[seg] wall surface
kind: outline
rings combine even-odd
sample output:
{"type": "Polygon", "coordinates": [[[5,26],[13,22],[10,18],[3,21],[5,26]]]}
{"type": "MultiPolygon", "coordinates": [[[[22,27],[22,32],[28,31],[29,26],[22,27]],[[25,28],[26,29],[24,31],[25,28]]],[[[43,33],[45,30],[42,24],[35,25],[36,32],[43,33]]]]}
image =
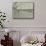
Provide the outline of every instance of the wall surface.
{"type": "Polygon", "coordinates": [[[5,21],[5,26],[8,27],[33,27],[30,29],[34,30],[41,30],[39,29],[43,30],[42,29],[45,30],[46,30],[46,28],[44,28],[42,27],[46,27],[46,7],[45,3],[46,5],[46,0],[0,0],[0,10],[1,10],[6,13],[7,19],[6,23],[5,21]],[[34,2],[34,19],[17,19],[13,20],[12,17],[12,3],[17,1],[18,3],[19,1],[22,2],[22,1],[25,2],[34,2]],[[39,28],[37,29],[36,28],[37,26],[39,28]],[[40,28],[41,26],[42,28],[40,28]],[[34,28],[35,26],[35,29],[34,28]]]}
{"type": "MultiPolygon", "coordinates": [[[[33,39],[35,37],[35,38],[38,38],[39,41],[39,43],[40,41],[44,41],[44,36],[46,31],[14,31],[12,30],[11,32],[9,32],[9,37],[13,39],[13,46],[21,46],[21,44],[20,44],[20,40],[23,40],[23,37],[26,37],[27,38],[27,36],[30,36],[30,37],[33,36],[33,39]]],[[[0,31],[0,44],[1,44],[1,39],[5,40],[5,38],[4,35],[7,35],[7,33],[3,31],[3,32],[0,31]]],[[[29,38],[29,37],[28,37],[29,38]]],[[[23,41],[22,42],[23,42],[23,41]]]]}

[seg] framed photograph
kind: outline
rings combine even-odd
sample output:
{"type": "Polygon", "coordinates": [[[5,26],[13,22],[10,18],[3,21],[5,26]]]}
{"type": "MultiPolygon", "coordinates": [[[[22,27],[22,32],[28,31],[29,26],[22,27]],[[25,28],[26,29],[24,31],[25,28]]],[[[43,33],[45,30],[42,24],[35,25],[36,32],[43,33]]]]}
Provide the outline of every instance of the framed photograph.
{"type": "Polygon", "coordinates": [[[33,19],[34,17],[34,6],[33,2],[13,2],[12,13],[13,19],[33,19]]]}

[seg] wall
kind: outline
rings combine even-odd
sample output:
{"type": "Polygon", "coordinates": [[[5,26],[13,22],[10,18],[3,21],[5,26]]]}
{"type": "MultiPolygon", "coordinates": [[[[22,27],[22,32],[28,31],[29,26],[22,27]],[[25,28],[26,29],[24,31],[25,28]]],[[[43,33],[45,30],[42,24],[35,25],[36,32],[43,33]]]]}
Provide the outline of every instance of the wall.
{"type": "MultiPolygon", "coordinates": [[[[21,37],[26,36],[31,36],[29,37],[33,36],[33,38],[36,37],[34,38],[38,38],[39,42],[42,41],[44,41],[44,36],[46,31],[17,31],[11,30],[13,31],[9,32],[9,38],[10,36],[13,40],[13,46],[20,46],[21,44],[20,45],[20,40],[22,40],[24,39],[21,37]],[[21,38],[22,38],[23,39],[21,39],[21,38]]],[[[3,31],[2,33],[0,30],[0,42],[1,44],[1,39],[5,40],[3,39],[5,39],[4,36],[5,35],[7,35],[7,33],[3,31]]]]}
{"type": "MultiPolygon", "coordinates": [[[[46,0],[0,0],[0,10],[2,10],[3,11],[6,12],[7,19],[8,21],[6,21],[5,26],[7,26],[7,27],[38,27],[37,31],[39,29],[39,27],[46,27],[46,7],[45,4],[46,4],[46,0]],[[16,19],[14,20],[12,19],[12,2],[15,2],[15,1],[24,1],[24,2],[27,1],[27,2],[34,2],[34,19],[24,19],[24,20],[23,19],[16,19]]],[[[46,28],[40,28],[46,30],[46,28]]],[[[32,29],[32,28],[31,28],[32,29]]],[[[33,29],[34,29],[34,28],[33,29]]]]}

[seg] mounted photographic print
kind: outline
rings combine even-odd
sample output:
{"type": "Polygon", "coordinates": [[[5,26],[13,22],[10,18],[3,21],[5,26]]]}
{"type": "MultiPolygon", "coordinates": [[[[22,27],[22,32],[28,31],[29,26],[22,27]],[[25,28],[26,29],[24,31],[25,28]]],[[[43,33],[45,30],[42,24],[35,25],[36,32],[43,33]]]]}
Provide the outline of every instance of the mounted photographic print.
{"type": "Polygon", "coordinates": [[[13,2],[12,13],[13,19],[33,19],[34,17],[34,11],[33,2],[13,2]]]}

